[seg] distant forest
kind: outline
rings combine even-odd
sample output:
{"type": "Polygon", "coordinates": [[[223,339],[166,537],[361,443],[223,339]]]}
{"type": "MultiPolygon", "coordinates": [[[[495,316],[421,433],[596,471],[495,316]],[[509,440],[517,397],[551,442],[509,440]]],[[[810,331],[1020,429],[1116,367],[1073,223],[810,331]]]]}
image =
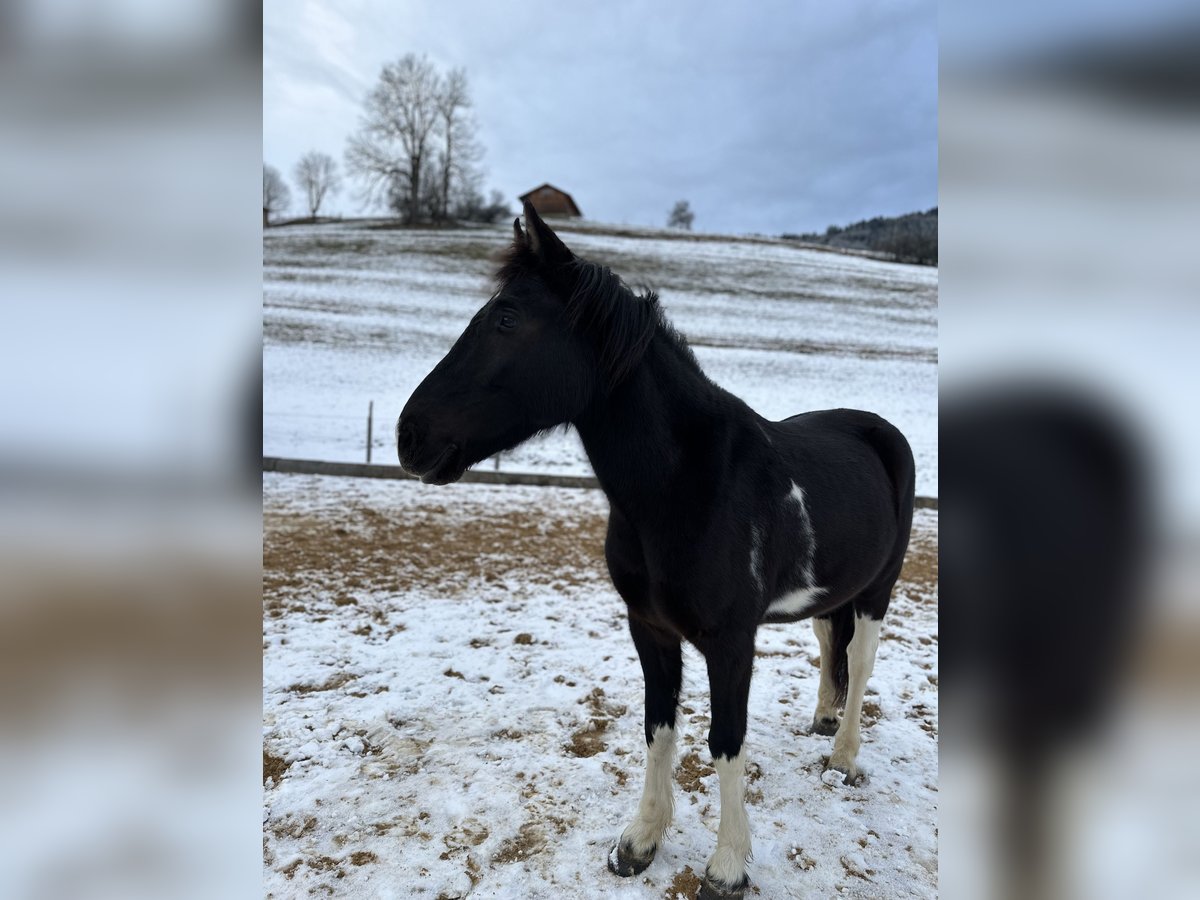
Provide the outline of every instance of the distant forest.
{"type": "Polygon", "coordinates": [[[786,239],[882,254],[897,261],[936,266],[938,262],[938,208],[894,217],[875,217],[842,227],[830,225],[823,234],[785,234],[781,236],[786,239]]]}

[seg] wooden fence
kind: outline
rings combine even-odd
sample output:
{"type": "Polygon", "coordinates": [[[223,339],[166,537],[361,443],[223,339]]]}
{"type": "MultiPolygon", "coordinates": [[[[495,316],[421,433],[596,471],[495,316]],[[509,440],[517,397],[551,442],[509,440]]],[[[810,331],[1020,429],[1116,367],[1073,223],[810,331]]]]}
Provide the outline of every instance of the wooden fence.
{"type": "MultiPolygon", "coordinates": [[[[262,460],[263,472],[270,472],[392,479],[416,480],[397,465],[370,464],[298,459],[264,456],[262,460]]],[[[519,473],[502,471],[468,470],[463,474],[462,481],[469,483],[525,485],[598,489],[599,485],[595,477],[536,473],[519,473]]],[[[915,502],[916,508],[938,509],[938,498],[917,496],[915,502]]]]}

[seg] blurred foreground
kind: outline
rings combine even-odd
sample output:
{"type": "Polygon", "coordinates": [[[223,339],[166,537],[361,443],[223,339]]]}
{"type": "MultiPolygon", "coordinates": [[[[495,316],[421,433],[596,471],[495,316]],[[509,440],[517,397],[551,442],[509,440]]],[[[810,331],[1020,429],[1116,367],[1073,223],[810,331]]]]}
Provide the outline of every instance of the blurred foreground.
{"type": "Polygon", "coordinates": [[[1200,75],[1194,50],[1200,30],[1160,9],[1068,4],[1034,26],[1025,4],[973,18],[959,5],[944,19],[941,92],[941,443],[945,592],[942,618],[946,694],[941,749],[940,889],[943,897],[1193,897],[1200,893],[1200,829],[1192,812],[1200,796],[1200,776],[1188,762],[1200,753],[1200,612],[1196,547],[1200,532],[1200,467],[1196,466],[1200,260],[1194,249],[1200,229],[1200,75]]]}
{"type": "Polygon", "coordinates": [[[260,897],[259,670],[259,328],[260,30],[252,6],[204,1],[162,5],[7,2],[0,11],[0,269],[0,759],[0,895],[10,898],[260,897]]]}

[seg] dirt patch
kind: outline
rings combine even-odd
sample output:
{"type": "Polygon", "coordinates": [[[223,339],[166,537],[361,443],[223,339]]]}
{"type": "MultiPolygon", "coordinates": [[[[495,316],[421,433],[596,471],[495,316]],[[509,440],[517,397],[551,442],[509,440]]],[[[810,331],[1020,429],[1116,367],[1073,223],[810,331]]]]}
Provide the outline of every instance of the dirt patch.
{"type": "Polygon", "coordinates": [[[314,830],[317,825],[317,819],[309,815],[300,821],[290,816],[278,824],[271,827],[272,833],[279,839],[289,838],[298,840],[314,830]]]}
{"type": "Polygon", "coordinates": [[[311,605],[322,587],[337,586],[342,603],[328,601],[330,615],[361,617],[373,613],[360,602],[347,602],[347,591],[368,592],[375,590],[427,589],[442,595],[464,591],[473,583],[507,581],[540,586],[577,585],[606,577],[603,557],[606,517],[547,505],[538,508],[536,515],[523,511],[491,512],[482,507],[476,515],[450,515],[437,503],[387,516],[356,501],[342,509],[319,512],[267,508],[263,518],[263,585],[264,613],[272,618],[290,614],[296,605],[311,605]],[[519,552],[498,552],[497,548],[519,548],[519,552]]]}
{"type": "Polygon", "coordinates": [[[443,836],[442,840],[447,849],[439,858],[447,859],[455,852],[480,845],[488,838],[490,833],[488,827],[478,820],[472,818],[463,822],[460,826],[443,836]]]}
{"type": "Polygon", "coordinates": [[[297,859],[287,865],[277,870],[290,880],[294,877],[295,873],[303,863],[302,859],[297,859]]]}
{"type": "Polygon", "coordinates": [[[378,858],[375,853],[368,851],[354,851],[349,858],[351,863],[356,866],[360,866],[377,862],[378,858]]]}
{"type": "Polygon", "coordinates": [[[877,700],[866,699],[863,703],[861,711],[862,714],[860,719],[862,727],[869,727],[877,722],[882,716],[882,710],[877,700]]]}
{"type": "Polygon", "coordinates": [[[701,886],[702,880],[688,865],[680,872],[676,873],[664,894],[663,900],[689,900],[695,897],[701,886]]]}
{"type": "Polygon", "coordinates": [[[589,758],[607,749],[607,745],[602,738],[608,726],[608,722],[601,720],[592,720],[588,726],[575,732],[566,747],[567,752],[578,758],[589,758]]]}
{"type": "Polygon", "coordinates": [[[804,871],[808,871],[816,867],[816,861],[806,854],[802,848],[793,848],[786,853],[788,859],[798,868],[804,871]]]}
{"type": "Polygon", "coordinates": [[[702,779],[715,774],[715,769],[708,765],[703,763],[696,752],[692,751],[685,755],[681,760],[675,776],[677,782],[686,793],[708,793],[702,779]]]}
{"type": "MultiPolygon", "coordinates": [[[[451,514],[437,502],[387,515],[356,500],[345,507],[320,512],[268,507],[263,516],[263,612],[270,617],[317,611],[308,608],[325,588],[336,587],[336,599],[327,602],[330,615],[358,617],[353,626],[361,630],[363,617],[388,626],[385,613],[349,596],[374,590],[427,589],[442,595],[467,590],[472,583],[512,582],[561,589],[586,583],[609,583],[602,552],[607,525],[607,516],[548,504],[537,507],[536,515],[524,510],[490,511],[483,505],[475,515],[451,514]],[[519,548],[519,552],[498,552],[496,548],[519,548]]],[[[938,554],[936,530],[918,527],[914,531],[900,579],[912,598],[934,602],[937,596],[938,554]]],[[[535,644],[533,635],[522,632],[513,638],[517,644],[535,644]]],[[[469,642],[473,648],[488,646],[491,642],[478,636],[469,642]]]]}
{"type": "Polygon", "coordinates": [[[264,745],[263,752],[263,779],[265,784],[271,781],[279,781],[290,766],[290,763],[279,757],[272,755],[264,745]]]}
{"type": "Polygon", "coordinates": [[[849,876],[867,881],[871,881],[870,875],[874,875],[874,870],[869,869],[863,870],[845,857],[841,857],[840,862],[845,873],[849,876]]]}
{"type": "Polygon", "coordinates": [[[938,542],[936,536],[918,530],[914,530],[899,580],[908,590],[909,595],[917,599],[932,601],[937,597],[939,570],[938,542]]]}
{"type": "Polygon", "coordinates": [[[297,683],[288,687],[287,691],[301,695],[305,694],[335,690],[358,678],[357,675],[343,672],[339,672],[331,676],[324,682],[318,685],[297,683]]]}
{"type": "Polygon", "coordinates": [[[514,638],[513,644],[527,645],[531,645],[534,643],[534,639],[532,635],[528,633],[519,633],[514,638]]]}
{"type": "Polygon", "coordinates": [[[626,786],[628,779],[628,774],[625,770],[621,769],[613,764],[605,761],[602,765],[602,770],[616,779],[618,786],[626,786]]]}
{"type": "Polygon", "coordinates": [[[341,861],[328,856],[317,856],[307,860],[307,865],[314,870],[324,872],[333,872],[336,878],[340,879],[345,877],[345,872],[341,867],[341,861]]]}
{"type": "Polygon", "coordinates": [[[493,864],[508,864],[526,859],[541,852],[546,847],[546,840],[544,836],[535,824],[530,821],[521,826],[517,835],[504,841],[492,858],[493,864]]]}
{"type": "Polygon", "coordinates": [[[598,687],[578,702],[588,706],[590,715],[588,723],[573,734],[565,749],[570,755],[581,758],[589,758],[607,749],[603,737],[613,720],[627,713],[627,706],[608,702],[603,688],[598,687]]]}

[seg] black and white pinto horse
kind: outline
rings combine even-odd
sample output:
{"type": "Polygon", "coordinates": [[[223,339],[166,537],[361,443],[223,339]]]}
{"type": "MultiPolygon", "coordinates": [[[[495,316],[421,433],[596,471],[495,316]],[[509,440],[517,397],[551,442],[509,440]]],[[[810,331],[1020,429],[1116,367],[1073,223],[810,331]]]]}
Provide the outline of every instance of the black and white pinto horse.
{"type": "Polygon", "coordinates": [[[829,767],[856,779],[861,706],[878,644],[881,624],[907,548],[913,510],[914,466],[909,445],[895,427],[872,413],[842,409],[810,412],[770,422],[705,377],[683,337],[665,320],[655,294],[635,295],[608,268],[576,257],[526,203],[526,231],[515,221],[515,240],[497,275],[498,289],[407,402],[396,427],[400,463],[427,484],[456,482],[470,465],[566,422],[577,430],[611,509],[604,552],[613,583],[628,608],[628,623],[645,679],[646,782],[636,814],[609,854],[609,868],[619,876],[637,875],[650,864],[672,818],[676,714],[682,675],[681,641],[689,641],[705,658],[711,694],[709,745],[720,784],[720,820],[716,850],[708,862],[700,897],[738,897],[745,890],[752,842],[744,802],[745,731],[757,628],[811,617],[822,657],[813,732],[834,737],[829,767]]]}

